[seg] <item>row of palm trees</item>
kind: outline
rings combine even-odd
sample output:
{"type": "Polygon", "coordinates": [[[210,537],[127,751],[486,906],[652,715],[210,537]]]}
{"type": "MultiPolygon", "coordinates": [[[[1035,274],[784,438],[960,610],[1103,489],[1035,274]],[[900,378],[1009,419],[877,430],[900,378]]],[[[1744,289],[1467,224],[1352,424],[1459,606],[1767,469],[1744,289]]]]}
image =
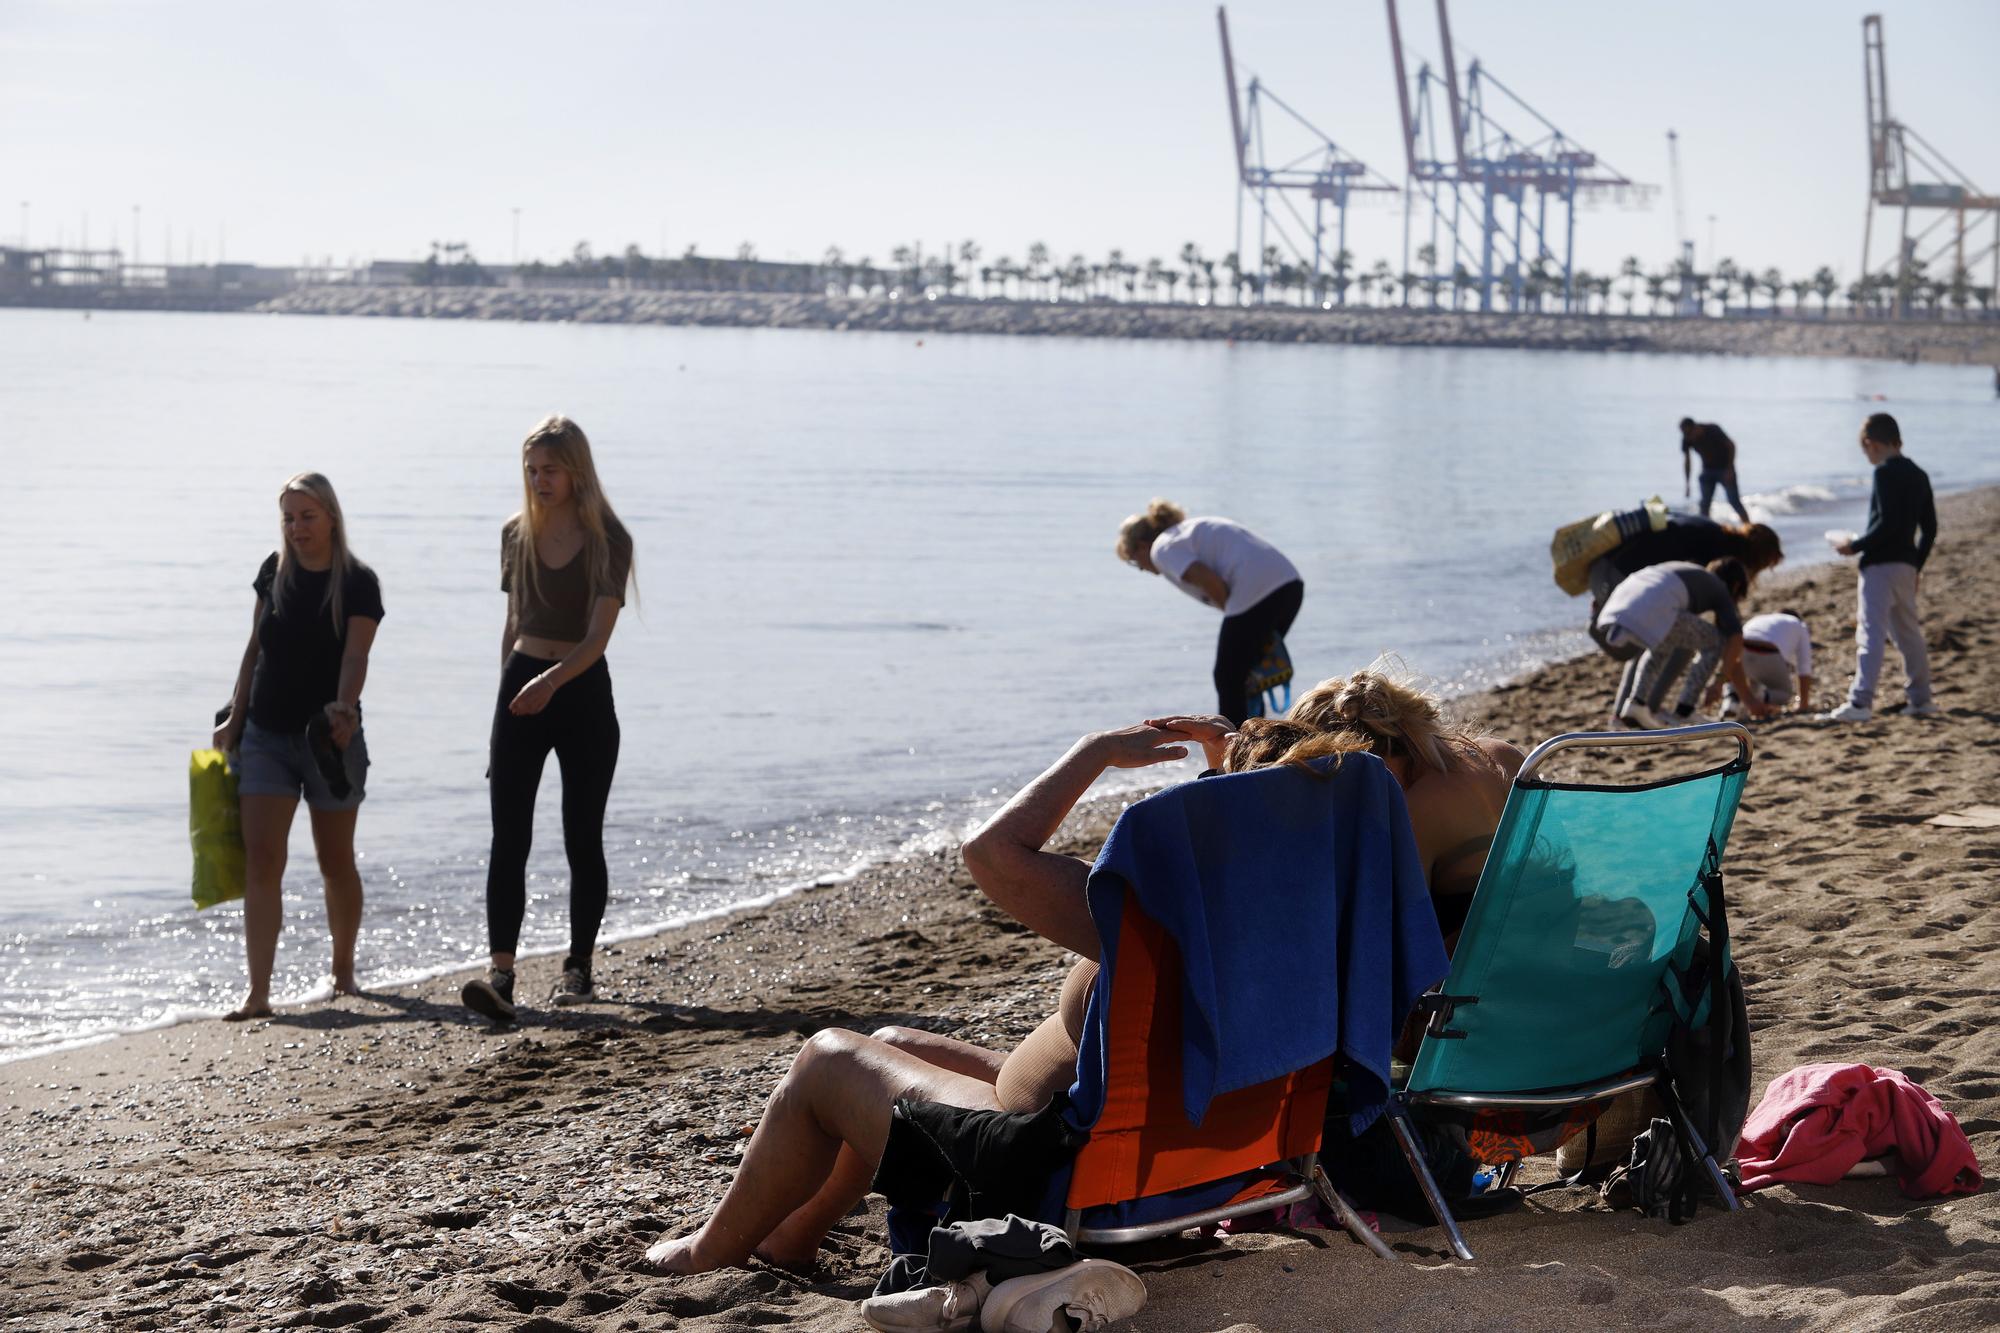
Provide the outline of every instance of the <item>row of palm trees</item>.
{"type": "MultiPolygon", "coordinates": [[[[621,254],[596,254],[583,242],[559,264],[530,263],[517,271],[531,285],[583,282],[623,287],[871,294],[901,299],[941,298],[1309,306],[1462,310],[1479,308],[1482,283],[1463,262],[1443,267],[1433,246],[1418,246],[1413,270],[1399,271],[1383,258],[1363,269],[1345,249],[1313,268],[1270,246],[1246,263],[1233,251],[1213,259],[1189,241],[1173,260],[1137,259],[1116,248],[1097,261],[1078,253],[1060,261],[1042,241],[1028,245],[1020,262],[1005,254],[987,260],[979,243],[968,241],[928,251],[917,245],[895,247],[885,265],[829,247],[816,265],[765,260],[746,242],[730,257],[700,255],[693,246],[675,258],[649,257],[632,244],[621,254]]],[[[1614,273],[1574,272],[1568,285],[1550,257],[1501,269],[1490,286],[1493,308],[1521,312],[1712,315],[1770,312],[1827,315],[1838,296],[1853,313],[1989,313],[1995,306],[1994,287],[1975,283],[1964,267],[1935,279],[1919,263],[1900,276],[1877,275],[1844,284],[1829,266],[1789,278],[1776,267],[1743,266],[1725,257],[1704,273],[1683,259],[1654,268],[1629,255],[1614,273]]],[[[461,243],[435,245],[418,281],[480,284],[494,280],[461,243]]]]}
{"type": "MultiPolygon", "coordinates": [[[[897,247],[885,267],[865,258],[850,263],[837,247],[828,250],[819,267],[830,285],[840,291],[910,296],[935,295],[1046,301],[1090,300],[1391,307],[1462,310],[1478,306],[1480,279],[1461,263],[1441,270],[1434,247],[1425,244],[1415,251],[1416,271],[1397,272],[1385,258],[1359,269],[1351,252],[1340,251],[1315,270],[1269,246],[1260,265],[1246,266],[1234,251],[1212,260],[1192,241],[1182,246],[1177,264],[1156,258],[1139,261],[1114,248],[1100,262],[1080,254],[1058,261],[1044,242],[1030,244],[1021,263],[1005,254],[982,264],[979,244],[967,242],[927,254],[917,247],[897,247]]],[[[1572,275],[1567,308],[1579,314],[1725,315],[1762,309],[1806,315],[1815,300],[1823,317],[1837,296],[1856,311],[1966,312],[1976,304],[1982,313],[1994,309],[1995,291],[1960,267],[1945,279],[1931,278],[1919,263],[1900,277],[1880,274],[1844,285],[1829,266],[1791,279],[1775,267],[1756,268],[1725,257],[1704,273],[1682,260],[1652,270],[1637,256],[1627,256],[1614,275],[1578,270],[1572,275]]],[[[1546,256],[1517,272],[1511,264],[1495,275],[1495,307],[1525,312],[1565,309],[1563,275],[1546,256]]]]}

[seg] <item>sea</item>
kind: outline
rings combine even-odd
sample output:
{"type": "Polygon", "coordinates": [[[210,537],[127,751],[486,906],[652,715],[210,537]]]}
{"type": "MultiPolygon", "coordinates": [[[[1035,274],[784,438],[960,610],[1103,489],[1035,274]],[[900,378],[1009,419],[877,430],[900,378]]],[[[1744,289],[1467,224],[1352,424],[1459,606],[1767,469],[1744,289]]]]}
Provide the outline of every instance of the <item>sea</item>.
{"type": "MultiPolygon", "coordinates": [[[[1155,495],[1248,524],[1303,570],[1306,601],[1288,642],[1303,682],[1391,655],[1448,694],[1489,685],[1583,648],[1584,606],[1552,585],[1547,549],[1558,525],[1657,495],[1683,506],[1678,419],[1718,420],[1740,444],[1739,472],[1752,514],[1777,526],[1794,563],[1831,558],[1824,532],[1860,527],[1869,478],[1856,433],[1866,412],[1891,410],[1940,493],[2000,481],[2000,416],[1989,369],[1853,361],[189,314],[0,310],[0,418],[11,432],[0,483],[0,1060],[216,1014],[241,999],[245,975],[239,906],[192,907],[186,768],[225,699],[252,623],[252,576],[278,540],[278,488],[295,471],[321,470],[336,484],[355,552],[378,571],[386,607],[364,692],[372,767],[356,834],[368,903],[358,957],[364,985],[389,986],[482,961],[489,817],[483,773],[501,655],[500,525],[521,503],[520,440],[542,415],[562,411],[588,430],[607,494],[635,538],[638,583],[607,653],[624,737],[605,833],[613,878],[607,944],[770,900],[883,861],[952,845],[1082,733],[1172,711],[1208,710],[1216,613],[1114,558],[1117,525],[1155,495]]],[[[329,944],[306,818],[293,831],[275,993],[282,1003],[325,996],[329,944]]],[[[555,764],[537,810],[524,953],[559,951],[568,931],[555,764]]],[[[1192,773],[1192,763],[1107,778],[1112,793],[1192,773]]]]}

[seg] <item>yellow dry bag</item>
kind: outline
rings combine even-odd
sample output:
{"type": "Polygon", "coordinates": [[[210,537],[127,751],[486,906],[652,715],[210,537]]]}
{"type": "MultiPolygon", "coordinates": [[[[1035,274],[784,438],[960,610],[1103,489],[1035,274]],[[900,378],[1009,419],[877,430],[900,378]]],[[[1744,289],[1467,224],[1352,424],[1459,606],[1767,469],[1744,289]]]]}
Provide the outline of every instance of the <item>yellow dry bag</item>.
{"type": "Polygon", "coordinates": [[[198,909],[243,897],[245,889],[245,853],[242,839],[236,775],[230,771],[225,755],[217,749],[193,750],[190,763],[190,837],[193,854],[192,895],[198,909]]]}
{"type": "Polygon", "coordinates": [[[1665,503],[1656,496],[1649,499],[1638,509],[1626,511],[1607,511],[1559,528],[1553,537],[1550,550],[1555,582],[1566,593],[1574,597],[1587,589],[1590,564],[1636,534],[1663,530],[1667,524],[1669,512],[1665,503]]]}

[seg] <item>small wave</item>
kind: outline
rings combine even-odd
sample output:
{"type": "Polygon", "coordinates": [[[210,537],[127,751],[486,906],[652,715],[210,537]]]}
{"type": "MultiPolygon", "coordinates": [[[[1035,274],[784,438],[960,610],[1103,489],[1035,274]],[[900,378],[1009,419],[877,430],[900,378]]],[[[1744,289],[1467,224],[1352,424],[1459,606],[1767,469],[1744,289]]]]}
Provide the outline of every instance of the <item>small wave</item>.
{"type": "Polygon", "coordinates": [[[1803,484],[1788,486],[1769,493],[1752,493],[1744,497],[1746,506],[1755,518],[1766,520],[1815,512],[1847,502],[1859,495],[1866,485],[1861,482],[1842,482],[1835,485],[1803,484]]]}
{"type": "Polygon", "coordinates": [[[944,622],[885,620],[839,622],[789,622],[778,624],[775,628],[813,632],[840,633],[845,632],[932,633],[961,632],[965,626],[944,622]]]}

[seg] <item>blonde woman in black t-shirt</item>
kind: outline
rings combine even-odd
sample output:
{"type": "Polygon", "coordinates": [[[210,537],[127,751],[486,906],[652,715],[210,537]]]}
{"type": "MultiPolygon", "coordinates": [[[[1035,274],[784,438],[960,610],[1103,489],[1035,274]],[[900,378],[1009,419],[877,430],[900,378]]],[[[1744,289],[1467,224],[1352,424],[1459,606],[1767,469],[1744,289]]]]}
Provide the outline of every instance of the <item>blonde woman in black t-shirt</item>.
{"type": "Polygon", "coordinates": [[[525,876],[536,793],[550,751],[561,765],[564,844],[570,871],[570,946],[552,1002],[570,1006],[593,998],[592,953],[608,898],[608,872],[603,849],[603,822],[621,738],[605,651],[621,610],[632,564],[632,540],[602,492],[585,432],[567,417],[550,416],[536,426],[522,446],[524,505],[502,528],[501,587],[509,595],[502,644],[502,676],[491,733],[489,783],[493,833],[486,892],[492,968],[461,990],[464,1004],[499,1023],[514,1019],[514,965],[526,904],[525,876]]]}
{"type": "Polygon", "coordinates": [[[331,483],[319,473],[301,473],[287,480],[280,493],[281,547],[266,559],[253,582],[256,599],[252,632],[240,666],[227,717],[214,731],[214,746],[230,755],[236,769],[246,860],[244,919],[250,988],[242,1004],[226,1017],[233,1022],[270,1015],[270,979],[282,920],[281,888],[292,821],[302,796],[309,810],[332,938],[331,983],[336,994],[356,994],[355,947],[363,912],[363,888],[354,857],[354,832],[368,764],[359,706],[369,654],[383,610],[377,576],[350,553],[342,513],[331,483]]]}

